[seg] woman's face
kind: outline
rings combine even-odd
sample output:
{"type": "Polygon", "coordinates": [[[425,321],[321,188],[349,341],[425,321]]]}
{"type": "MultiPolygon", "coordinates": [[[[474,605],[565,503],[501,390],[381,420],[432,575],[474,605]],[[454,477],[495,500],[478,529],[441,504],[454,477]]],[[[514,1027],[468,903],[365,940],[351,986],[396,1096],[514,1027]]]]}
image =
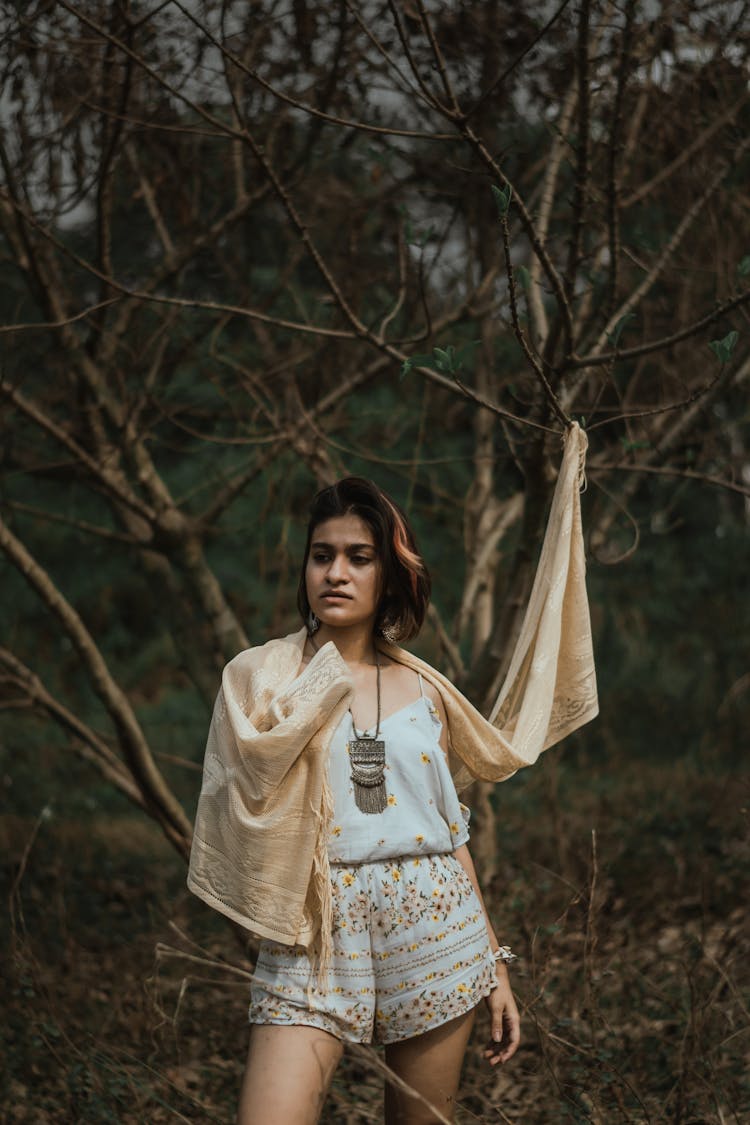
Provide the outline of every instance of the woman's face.
{"type": "Polygon", "coordinates": [[[314,529],[305,575],[307,596],[312,611],[324,625],[335,627],[347,627],[368,622],[373,626],[380,598],[381,580],[381,566],[370,527],[359,517],[351,513],[322,522],[314,529]]]}

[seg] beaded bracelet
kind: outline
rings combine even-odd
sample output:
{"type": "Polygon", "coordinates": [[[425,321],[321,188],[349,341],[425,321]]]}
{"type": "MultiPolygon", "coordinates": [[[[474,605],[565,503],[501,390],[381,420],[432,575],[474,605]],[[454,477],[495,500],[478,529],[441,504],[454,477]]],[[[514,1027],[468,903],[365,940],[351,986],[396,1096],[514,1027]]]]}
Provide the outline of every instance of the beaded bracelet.
{"type": "Polygon", "coordinates": [[[493,951],[492,955],[495,961],[501,961],[507,965],[518,959],[516,955],[512,953],[509,946],[500,946],[497,950],[493,951]]]}

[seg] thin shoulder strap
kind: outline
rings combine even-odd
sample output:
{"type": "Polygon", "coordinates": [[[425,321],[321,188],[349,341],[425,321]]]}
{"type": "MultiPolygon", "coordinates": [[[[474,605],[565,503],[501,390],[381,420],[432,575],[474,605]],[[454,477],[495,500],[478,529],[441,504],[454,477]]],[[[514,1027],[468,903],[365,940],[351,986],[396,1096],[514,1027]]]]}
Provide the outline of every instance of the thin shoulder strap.
{"type": "Polygon", "coordinates": [[[419,682],[420,690],[420,694],[422,698],[425,698],[425,695],[423,681],[421,673],[417,672],[419,682]]]}

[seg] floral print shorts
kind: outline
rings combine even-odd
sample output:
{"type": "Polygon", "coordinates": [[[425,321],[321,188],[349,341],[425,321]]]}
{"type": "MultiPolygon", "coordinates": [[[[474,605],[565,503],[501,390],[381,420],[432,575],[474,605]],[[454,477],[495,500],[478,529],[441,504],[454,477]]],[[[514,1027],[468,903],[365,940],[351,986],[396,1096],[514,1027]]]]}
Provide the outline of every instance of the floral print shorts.
{"type": "Polygon", "coordinates": [[[496,985],[495,968],[481,906],[466,872],[452,853],[352,865],[332,864],[333,906],[333,954],[326,987],[318,991],[315,971],[304,948],[263,941],[251,990],[250,1023],[312,1026],[326,1030],[340,1039],[358,1042],[390,1043],[413,1037],[469,1011],[496,985]]]}

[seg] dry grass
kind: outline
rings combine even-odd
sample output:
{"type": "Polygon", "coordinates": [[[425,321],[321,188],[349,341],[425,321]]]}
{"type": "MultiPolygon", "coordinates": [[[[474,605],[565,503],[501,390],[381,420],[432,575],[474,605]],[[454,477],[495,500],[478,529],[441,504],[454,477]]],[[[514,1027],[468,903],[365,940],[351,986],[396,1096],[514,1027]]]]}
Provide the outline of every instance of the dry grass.
{"type": "MultiPolygon", "coordinates": [[[[485,1033],[482,1016],[465,1067],[459,1122],[540,1125],[565,1122],[741,1125],[750,1120],[749,1033],[750,934],[746,913],[749,850],[745,825],[750,798],[736,774],[705,764],[667,768],[645,762],[596,772],[551,757],[548,764],[500,791],[499,838],[502,870],[488,894],[500,932],[524,956],[513,975],[523,1014],[524,1043],[515,1060],[503,1070],[491,1071],[479,1056],[485,1033]]],[[[5,958],[4,1082],[2,1120],[9,1123],[86,1122],[231,1122],[246,1044],[247,960],[232,931],[184,890],[183,871],[156,832],[141,819],[71,824],[54,818],[37,823],[6,818],[2,823],[11,907],[5,958]]],[[[379,1056],[370,1050],[347,1053],[327,1103],[324,1122],[352,1125],[381,1121],[379,1056]]]]}

